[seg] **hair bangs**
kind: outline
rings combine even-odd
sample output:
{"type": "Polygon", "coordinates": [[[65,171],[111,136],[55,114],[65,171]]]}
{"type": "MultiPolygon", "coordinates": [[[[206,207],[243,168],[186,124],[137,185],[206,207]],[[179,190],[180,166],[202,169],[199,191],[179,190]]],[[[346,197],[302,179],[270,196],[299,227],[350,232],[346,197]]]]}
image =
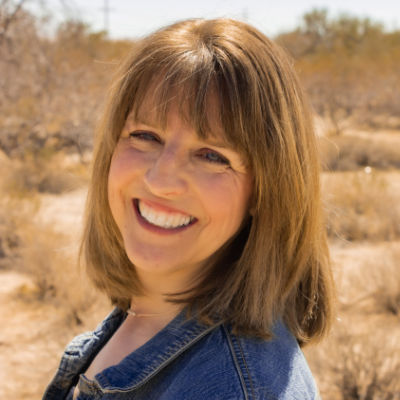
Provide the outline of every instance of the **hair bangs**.
{"type": "MultiPolygon", "coordinates": [[[[198,133],[199,138],[206,140],[212,138],[223,140],[226,145],[242,154],[247,163],[250,159],[251,151],[248,144],[248,133],[243,130],[244,124],[235,123],[238,119],[243,120],[245,114],[240,88],[236,79],[221,72],[220,63],[213,49],[200,48],[195,50],[191,49],[183,53],[171,53],[167,64],[162,62],[162,54],[153,56],[152,63],[137,73],[131,70],[129,79],[134,81],[134,94],[130,96],[131,100],[129,114],[134,120],[165,129],[171,109],[177,110],[181,118],[198,133]]],[[[230,65],[226,70],[233,71],[230,65]]]]}

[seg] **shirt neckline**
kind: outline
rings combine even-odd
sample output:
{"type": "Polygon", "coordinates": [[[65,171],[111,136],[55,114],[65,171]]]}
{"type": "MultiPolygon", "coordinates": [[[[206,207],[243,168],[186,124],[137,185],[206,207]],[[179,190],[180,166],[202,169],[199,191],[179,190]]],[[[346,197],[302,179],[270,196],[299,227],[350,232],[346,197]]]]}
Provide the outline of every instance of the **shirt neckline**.
{"type": "Polygon", "coordinates": [[[217,323],[210,326],[201,322],[194,316],[187,318],[187,309],[185,308],[153,337],[143,345],[128,355],[116,365],[107,368],[95,375],[94,380],[103,392],[116,391],[126,391],[136,389],[145,383],[169,364],[182,353],[200,339],[221,324],[217,323]]]}

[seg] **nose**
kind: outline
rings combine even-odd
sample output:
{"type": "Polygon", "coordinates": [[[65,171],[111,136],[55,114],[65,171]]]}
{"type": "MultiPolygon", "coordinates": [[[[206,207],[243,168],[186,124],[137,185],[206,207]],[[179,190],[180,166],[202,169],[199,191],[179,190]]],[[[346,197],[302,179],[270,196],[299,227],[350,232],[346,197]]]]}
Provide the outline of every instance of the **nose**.
{"type": "Polygon", "coordinates": [[[167,197],[169,198],[179,196],[185,193],[187,189],[187,180],[184,178],[183,169],[182,157],[177,154],[177,152],[172,149],[164,148],[150,166],[146,172],[144,178],[145,183],[151,192],[155,195],[162,197],[167,197]]]}

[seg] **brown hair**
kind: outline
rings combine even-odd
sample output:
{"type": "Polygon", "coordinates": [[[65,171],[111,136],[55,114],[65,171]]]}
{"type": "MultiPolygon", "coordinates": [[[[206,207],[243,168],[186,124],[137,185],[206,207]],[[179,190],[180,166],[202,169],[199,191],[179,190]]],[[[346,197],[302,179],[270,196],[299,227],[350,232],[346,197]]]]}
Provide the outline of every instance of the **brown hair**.
{"type": "Polygon", "coordinates": [[[237,332],[265,338],[271,338],[271,326],[281,316],[301,344],[320,338],[327,332],[332,318],[333,286],[327,242],[321,211],[318,152],[309,107],[290,62],[282,50],[256,29],[244,23],[228,19],[188,20],[161,29],[137,43],[117,73],[99,129],[94,155],[92,178],[88,197],[86,223],[81,251],[85,258],[88,272],[96,286],[108,294],[114,304],[126,309],[132,296],[141,292],[134,266],[126,255],[120,233],[112,217],[107,198],[107,180],[112,155],[125,121],[130,111],[136,116],[149,92],[160,119],[165,120],[170,103],[177,104],[201,137],[210,130],[207,113],[211,94],[217,96],[220,122],[228,140],[247,158],[254,177],[252,217],[238,234],[218,254],[197,286],[172,298],[198,309],[204,319],[217,315],[229,321],[237,332]]]}

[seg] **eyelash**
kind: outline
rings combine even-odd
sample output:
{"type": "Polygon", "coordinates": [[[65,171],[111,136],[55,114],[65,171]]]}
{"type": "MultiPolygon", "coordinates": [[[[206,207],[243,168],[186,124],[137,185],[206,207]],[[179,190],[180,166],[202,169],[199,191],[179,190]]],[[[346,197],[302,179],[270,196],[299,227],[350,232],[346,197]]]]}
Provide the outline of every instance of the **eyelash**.
{"type": "MultiPolygon", "coordinates": [[[[201,149],[199,157],[204,160],[210,163],[215,164],[230,166],[230,161],[217,152],[212,150],[206,149],[201,149]],[[215,158],[209,158],[210,155],[215,158]]],[[[145,141],[152,142],[152,141],[156,142],[161,143],[160,138],[156,135],[152,133],[144,131],[136,131],[129,134],[129,138],[145,141]]]]}
{"type": "Polygon", "coordinates": [[[204,150],[204,154],[201,155],[202,158],[211,163],[216,164],[225,165],[230,166],[230,164],[229,160],[228,160],[217,152],[211,150],[205,149],[204,150]],[[206,156],[210,155],[214,157],[215,157],[216,155],[217,159],[211,159],[206,156]]]}
{"type": "Polygon", "coordinates": [[[155,135],[149,132],[143,131],[137,131],[129,134],[129,137],[133,139],[139,139],[145,141],[155,141],[160,142],[160,139],[155,135]]]}

